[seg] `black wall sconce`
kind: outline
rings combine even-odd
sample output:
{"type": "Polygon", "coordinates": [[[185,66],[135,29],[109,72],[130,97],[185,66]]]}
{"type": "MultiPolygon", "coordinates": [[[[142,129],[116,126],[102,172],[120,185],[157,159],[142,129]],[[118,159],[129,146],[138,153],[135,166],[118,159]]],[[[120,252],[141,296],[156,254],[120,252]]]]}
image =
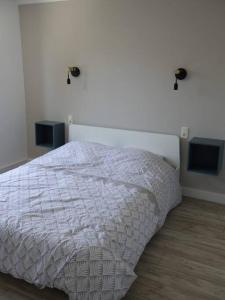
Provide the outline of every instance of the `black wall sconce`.
{"type": "Polygon", "coordinates": [[[187,73],[186,69],[182,68],[178,68],[175,72],[175,76],[176,80],[174,86],[174,90],[178,90],[178,80],[184,80],[187,76],[188,73],[187,73]]]}
{"type": "Polygon", "coordinates": [[[77,67],[69,67],[68,70],[67,84],[70,85],[71,83],[70,74],[74,77],[79,77],[81,72],[80,73],[80,69],[77,67]]]}

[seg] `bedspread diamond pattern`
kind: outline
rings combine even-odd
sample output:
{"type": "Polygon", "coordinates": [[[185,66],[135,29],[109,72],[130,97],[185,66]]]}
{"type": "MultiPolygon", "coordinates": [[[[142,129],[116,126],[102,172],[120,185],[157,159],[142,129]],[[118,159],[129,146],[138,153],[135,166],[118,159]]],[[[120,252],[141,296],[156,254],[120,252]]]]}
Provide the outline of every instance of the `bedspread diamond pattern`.
{"type": "Polygon", "coordinates": [[[21,167],[1,175],[0,180],[0,271],[25,280],[40,287],[55,287],[65,291],[72,300],[111,299],[121,299],[125,294],[136,277],[133,270],[146,244],[163,223],[169,209],[179,202],[179,185],[173,169],[160,158],[147,152],[143,153],[134,149],[121,150],[96,144],[72,142],[21,167]]]}

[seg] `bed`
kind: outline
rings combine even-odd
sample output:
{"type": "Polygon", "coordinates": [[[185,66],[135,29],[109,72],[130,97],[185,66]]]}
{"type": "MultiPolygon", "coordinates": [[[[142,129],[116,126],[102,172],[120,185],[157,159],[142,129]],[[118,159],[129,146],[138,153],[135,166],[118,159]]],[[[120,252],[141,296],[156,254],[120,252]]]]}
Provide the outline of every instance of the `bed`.
{"type": "Polygon", "coordinates": [[[57,288],[68,294],[71,300],[119,300],[126,294],[136,277],[134,269],[146,245],[163,224],[169,211],[181,201],[179,178],[179,140],[175,136],[75,125],[71,125],[69,132],[69,143],[22,166],[1,175],[0,180],[0,271],[25,280],[41,288],[46,287],[57,288]]]}

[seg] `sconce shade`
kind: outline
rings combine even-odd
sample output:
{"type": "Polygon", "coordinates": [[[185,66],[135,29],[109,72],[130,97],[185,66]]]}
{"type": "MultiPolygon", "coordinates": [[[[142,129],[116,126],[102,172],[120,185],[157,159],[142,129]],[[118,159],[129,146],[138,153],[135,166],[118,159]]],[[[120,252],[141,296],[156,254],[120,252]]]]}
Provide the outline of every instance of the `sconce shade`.
{"type": "Polygon", "coordinates": [[[71,83],[70,76],[69,75],[69,71],[68,73],[67,84],[70,85],[71,83]]]}
{"type": "Polygon", "coordinates": [[[174,85],[174,90],[178,90],[178,87],[177,78],[176,81],[174,85]]]}

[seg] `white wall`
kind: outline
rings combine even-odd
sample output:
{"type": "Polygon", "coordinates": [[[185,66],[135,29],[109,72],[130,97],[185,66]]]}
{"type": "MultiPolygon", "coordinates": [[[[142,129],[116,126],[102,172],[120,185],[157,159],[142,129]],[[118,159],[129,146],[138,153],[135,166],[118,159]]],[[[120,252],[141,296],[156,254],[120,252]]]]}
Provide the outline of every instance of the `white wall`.
{"type": "MultiPolygon", "coordinates": [[[[34,132],[33,128],[35,120],[48,119],[63,121],[67,119],[68,114],[72,114],[76,123],[168,133],[179,135],[181,126],[190,126],[190,137],[197,136],[225,139],[225,33],[225,0],[72,0],[71,1],[34,5],[25,5],[20,8],[23,46],[29,139],[29,152],[31,156],[41,154],[34,145],[34,132]],[[186,67],[190,76],[181,84],[178,92],[173,91],[174,71],[177,67],[186,67]],[[80,65],[82,73],[80,78],[72,80],[71,86],[66,86],[66,67],[70,65],[80,65]]],[[[217,177],[187,172],[187,145],[184,141],[182,145],[182,185],[197,189],[225,193],[225,170],[217,177]]]]}
{"type": "Polygon", "coordinates": [[[24,85],[22,61],[21,40],[20,32],[18,8],[16,4],[13,0],[0,0],[0,169],[8,165],[13,164],[19,161],[26,159],[27,155],[26,144],[26,126],[24,85]]]}

